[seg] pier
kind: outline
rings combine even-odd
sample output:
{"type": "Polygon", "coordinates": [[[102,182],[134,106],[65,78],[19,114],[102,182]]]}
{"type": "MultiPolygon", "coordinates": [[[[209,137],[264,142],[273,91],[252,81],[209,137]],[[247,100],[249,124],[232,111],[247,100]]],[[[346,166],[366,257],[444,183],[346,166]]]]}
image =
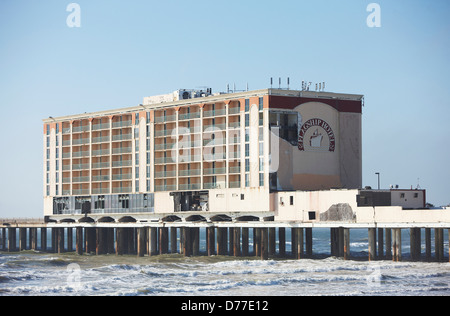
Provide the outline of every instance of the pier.
{"type": "Polygon", "coordinates": [[[367,260],[386,260],[401,261],[405,259],[401,250],[403,244],[409,245],[410,252],[406,259],[413,261],[443,262],[450,260],[444,253],[444,230],[450,231],[450,223],[438,223],[373,224],[337,223],[308,223],[261,221],[206,221],[199,218],[190,218],[194,221],[176,221],[140,222],[128,216],[119,222],[98,221],[94,222],[89,220],[70,223],[46,223],[42,220],[0,220],[0,252],[17,252],[27,250],[55,253],[75,252],[79,255],[87,254],[102,255],[135,255],[140,257],[176,253],[189,257],[204,255],[208,256],[219,255],[238,257],[254,256],[264,260],[271,258],[288,258],[295,259],[314,258],[313,234],[316,228],[326,228],[330,230],[330,256],[340,257],[346,260],[352,259],[350,250],[351,229],[367,229],[368,243],[367,260]],[[200,252],[200,240],[206,240],[206,251],[200,252]],[[406,229],[409,233],[409,240],[402,240],[402,233],[406,229]],[[288,242],[292,251],[286,251],[288,242]]]}

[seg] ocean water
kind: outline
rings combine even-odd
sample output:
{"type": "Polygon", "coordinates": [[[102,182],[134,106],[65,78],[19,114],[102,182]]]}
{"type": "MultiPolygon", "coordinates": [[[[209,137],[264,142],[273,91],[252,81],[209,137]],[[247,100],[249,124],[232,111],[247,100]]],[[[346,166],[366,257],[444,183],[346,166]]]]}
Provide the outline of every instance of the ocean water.
{"type": "MultiPolygon", "coordinates": [[[[254,257],[238,258],[223,256],[203,256],[186,258],[178,254],[147,257],[105,255],[101,256],[89,255],[79,256],[73,253],[59,255],[29,251],[17,253],[0,253],[0,296],[23,296],[30,295],[57,296],[76,295],[93,296],[97,295],[200,296],[286,296],[313,295],[412,295],[419,296],[450,295],[450,262],[439,263],[413,262],[409,261],[409,235],[406,229],[403,233],[403,262],[381,261],[367,262],[367,230],[351,230],[351,255],[353,260],[345,261],[339,258],[330,257],[329,230],[313,229],[314,259],[291,260],[279,259],[261,261],[254,257]]],[[[446,235],[445,250],[448,257],[448,236],[446,235]]],[[[287,239],[287,252],[290,247],[288,234],[287,239]]],[[[200,249],[204,249],[204,240],[200,249]]]]}

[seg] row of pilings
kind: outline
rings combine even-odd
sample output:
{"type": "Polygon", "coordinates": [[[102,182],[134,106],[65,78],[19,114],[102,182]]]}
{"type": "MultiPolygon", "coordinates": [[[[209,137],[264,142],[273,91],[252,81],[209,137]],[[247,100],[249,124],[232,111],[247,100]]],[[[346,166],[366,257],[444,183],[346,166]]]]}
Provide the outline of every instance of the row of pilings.
{"type": "MultiPolygon", "coordinates": [[[[252,227],[252,237],[249,227],[229,227],[207,226],[202,231],[199,227],[191,226],[179,227],[175,226],[145,227],[121,227],[117,225],[109,227],[98,227],[93,225],[89,226],[31,227],[0,227],[0,250],[12,252],[21,251],[29,249],[55,253],[74,252],[80,255],[87,253],[100,255],[109,254],[123,255],[152,256],[173,253],[179,253],[185,256],[214,255],[226,255],[238,257],[256,256],[264,260],[275,257],[300,259],[313,257],[313,229],[293,227],[252,227]],[[291,251],[286,251],[286,229],[290,229],[290,239],[291,251]],[[206,241],[206,251],[200,252],[201,231],[204,235],[202,239],[206,241]]],[[[409,232],[410,260],[444,261],[444,228],[408,228],[409,232]]],[[[368,260],[385,260],[402,261],[402,228],[368,228],[368,260]]],[[[340,227],[331,227],[330,232],[330,246],[331,256],[351,259],[350,250],[350,228],[340,227]]]]}

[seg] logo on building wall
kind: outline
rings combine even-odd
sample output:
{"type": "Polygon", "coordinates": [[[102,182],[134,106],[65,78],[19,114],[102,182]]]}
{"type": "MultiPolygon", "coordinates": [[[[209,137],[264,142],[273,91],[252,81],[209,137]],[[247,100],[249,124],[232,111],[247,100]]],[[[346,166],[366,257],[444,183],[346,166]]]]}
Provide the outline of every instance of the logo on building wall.
{"type": "Polygon", "coordinates": [[[304,123],[301,128],[299,133],[298,144],[298,149],[301,151],[313,150],[328,149],[329,152],[335,152],[335,147],[336,139],[333,131],[329,124],[325,121],[317,118],[313,118],[304,123]]]}

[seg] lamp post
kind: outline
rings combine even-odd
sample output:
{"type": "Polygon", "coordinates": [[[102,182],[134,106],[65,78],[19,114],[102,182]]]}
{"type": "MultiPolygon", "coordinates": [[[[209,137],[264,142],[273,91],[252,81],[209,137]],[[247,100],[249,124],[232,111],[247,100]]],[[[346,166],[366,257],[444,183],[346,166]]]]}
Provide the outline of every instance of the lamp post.
{"type": "Polygon", "coordinates": [[[378,190],[380,190],[380,173],[378,172],[374,173],[378,176],[378,190]]]}

